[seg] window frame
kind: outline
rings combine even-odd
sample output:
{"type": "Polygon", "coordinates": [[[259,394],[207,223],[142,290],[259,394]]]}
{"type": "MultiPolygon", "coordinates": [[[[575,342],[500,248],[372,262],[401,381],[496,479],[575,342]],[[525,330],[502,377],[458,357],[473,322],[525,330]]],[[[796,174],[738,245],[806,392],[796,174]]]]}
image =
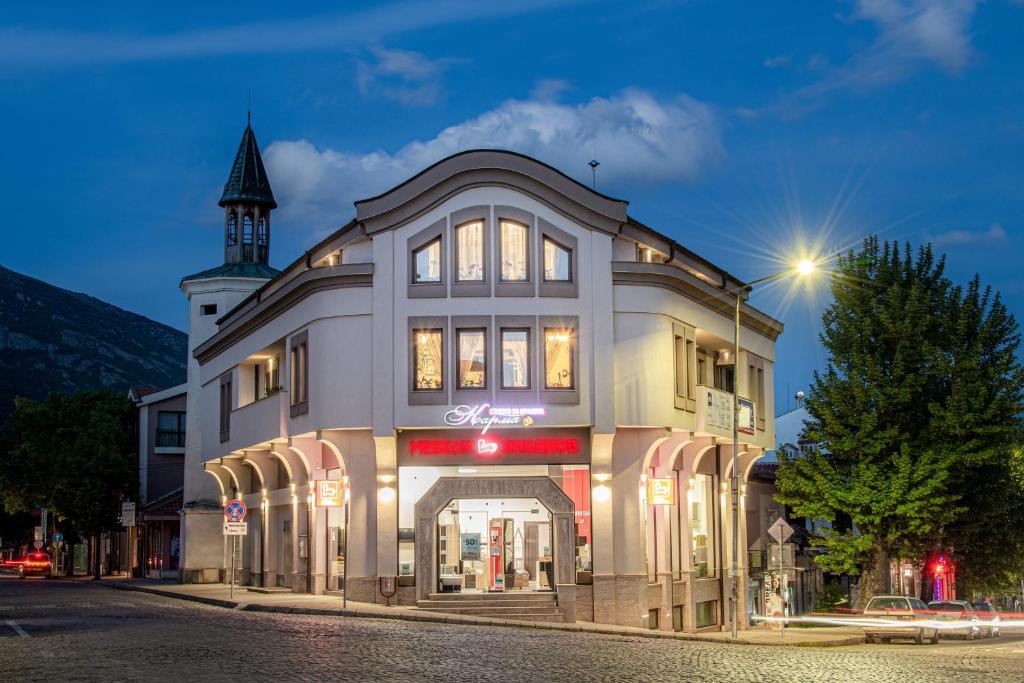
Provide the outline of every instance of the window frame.
{"type": "Polygon", "coordinates": [[[580,329],[578,316],[539,316],[538,321],[539,332],[538,337],[539,353],[538,364],[541,369],[539,373],[544,379],[538,383],[540,392],[540,399],[543,404],[566,405],[578,405],[580,401],[581,384],[584,379],[584,375],[581,371],[580,354],[580,329]],[[548,388],[546,384],[547,361],[546,356],[546,332],[553,329],[570,331],[571,337],[571,350],[572,384],[571,388],[548,388]]]}
{"type": "Polygon", "coordinates": [[[494,295],[504,297],[529,297],[536,296],[536,217],[532,214],[516,207],[502,206],[494,206],[494,229],[494,295]],[[526,228],[526,278],[522,280],[502,280],[503,249],[502,244],[502,224],[506,222],[518,224],[526,228]]]}
{"type": "Polygon", "coordinates": [[[420,393],[436,393],[443,392],[447,389],[446,374],[447,365],[444,357],[445,333],[445,329],[438,327],[416,327],[411,330],[412,334],[413,353],[413,391],[420,393]],[[440,364],[438,372],[440,379],[440,385],[436,388],[422,388],[417,386],[418,381],[418,364],[416,361],[419,355],[418,351],[419,337],[425,334],[438,334],[441,348],[438,360],[440,364]]]}
{"type": "Polygon", "coordinates": [[[449,256],[447,252],[447,218],[443,218],[411,236],[406,241],[407,272],[406,276],[407,292],[408,298],[443,298],[448,296],[448,284],[447,269],[449,256]],[[415,255],[423,248],[436,240],[440,240],[440,282],[415,282],[416,270],[415,255]]]}
{"type": "Polygon", "coordinates": [[[698,383],[696,344],[694,327],[673,321],[674,401],[675,409],[691,412],[696,412],[696,389],[698,383]]]}
{"type": "Polygon", "coordinates": [[[186,426],[187,424],[186,411],[176,410],[157,410],[157,417],[154,447],[159,448],[185,448],[185,443],[186,426]],[[176,424],[175,429],[171,430],[161,428],[160,422],[162,416],[174,416],[176,424]],[[174,443],[162,444],[160,442],[162,435],[175,435],[174,443]]]}
{"type": "Polygon", "coordinates": [[[289,339],[289,386],[290,414],[292,418],[308,413],[309,407],[309,353],[308,330],[304,330],[289,339]]]}
{"type": "Polygon", "coordinates": [[[498,338],[498,343],[500,351],[501,365],[498,371],[499,379],[499,388],[503,391],[512,391],[517,392],[530,391],[533,387],[533,356],[534,356],[532,327],[528,326],[517,327],[513,326],[504,326],[499,329],[498,338]],[[526,333],[526,348],[527,352],[526,365],[526,381],[525,386],[510,386],[505,384],[504,365],[504,341],[506,333],[521,333],[526,333]]]}
{"type": "Polygon", "coordinates": [[[439,236],[412,250],[411,254],[412,260],[412,285],[435,285],[443,283],[443,277],[441,271],[440,263],[442,259],[442,237],[439,236]],[[423,253],[431,249],[436,246],[437,252],[437,256],[439,264],[437,279],[424,280],[418,280],[418,256],[423,253]]]}
{"type": "Polygon", "coordinates": [[[407,389],[409,405],[448,405],[452,383],[449,377],[450,369],[449,342],[449,321],[447,317],[441,316],[410,316],[407,320],[407,330],[406,353],[408,357],[407,366],[407,389]],[[417,330],[440,330],[442,345],[441,352],[441,373],[442,385],[440,389],[433,390],[415,389],[416,369],[416,334],[417,330]]]}
{"type": "Polygon", "coordinates": [[[542,218],[538,218],[537,260],[540,273],[539,278],[538,295],[542,297],[555,297],[578,298],[579,283],[578,240],[574,236],[559,228],[542,218]],[[544,256],[544,245],[546,239],[569,252],[569,280],[546,280],[544,276],[545,265],[544,256]]]}
{"type": "Polygon", "coordinates": [[[474,296],[489,297],[491,293],[492,270],[491,263],[491,231],[493,223],[491,216],[491,207],[487,205],[469,206],[452,212],[449,217],[449,223],[453,226],[451,244],[449,251],[451,262],[453,266],[453,275],[450,289],[452,297],[461,297],[474,296]],[[469,281],[457,280],[455,276],[458,271],[458,248],[457,231],[460,226],[478,221],[483,223],[482,267],[483,279],[469,281]]]}
{"type": "Polygon", "coordinates": [[[220,376],[219,385],[219,412],[220,442],[225,444],[230,438],[230,416],[232,408],[233,396],[232,370],[220,376]]]}

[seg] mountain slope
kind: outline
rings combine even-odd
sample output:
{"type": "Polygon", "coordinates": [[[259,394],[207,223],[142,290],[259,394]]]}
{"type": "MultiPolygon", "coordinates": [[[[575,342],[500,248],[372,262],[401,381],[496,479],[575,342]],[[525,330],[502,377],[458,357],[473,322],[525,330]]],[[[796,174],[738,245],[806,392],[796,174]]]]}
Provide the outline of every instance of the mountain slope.
{"type": "Polygon", "coordinates": [[[178,330],[88,296],[59,288],[0,266],[0,421],[13,410],[13,398],[20,395],[42,400],[51,391],[70,392],[83,389],[104,387],[125,392],[129,386],[170,387],[186,381],[187,336],[178,330]]]}

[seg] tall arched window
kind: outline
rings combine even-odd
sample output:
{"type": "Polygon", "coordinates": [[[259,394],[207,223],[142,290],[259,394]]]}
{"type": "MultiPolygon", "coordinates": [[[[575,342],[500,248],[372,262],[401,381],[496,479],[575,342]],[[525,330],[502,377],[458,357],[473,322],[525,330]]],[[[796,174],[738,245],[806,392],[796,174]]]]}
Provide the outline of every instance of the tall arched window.
{"type": "Polygon", "coordinates": [[[253,218],[251,213],[246,213],[243,218],[243,244],[252,244],[254,236],[253,231],[253,218]]]}
{"type": "Polygon", "coordinates": [[[227,245],[233,245],[237,244],[237,213],[235,210],[231,210],[228,215],[227,228],[227,245]]]}
{"type": "Polygon", "coordinates": [[[257,223],[257,230],[256,237],[258,245],[265,246],[267,245],[267,230],[266,219],[264,216],[260,216],[257,223]]]}

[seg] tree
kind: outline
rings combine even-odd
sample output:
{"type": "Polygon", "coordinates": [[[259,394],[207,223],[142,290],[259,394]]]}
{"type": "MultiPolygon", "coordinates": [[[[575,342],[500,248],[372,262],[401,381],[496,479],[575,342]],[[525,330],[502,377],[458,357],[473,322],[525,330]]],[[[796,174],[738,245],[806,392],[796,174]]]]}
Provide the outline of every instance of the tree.
{"type": "Polygon", "coordinates": [[[991,499],[969,493],[980,473],[995,476],[1000,460],[1009,456],[1024,410],[1021,392],[1024,375],[1016,355],[1020,341],[1017,324],[999,300],[975,278],[966,290],[955,286],[944,276],[944,259],[935,259],[930,245],[913,252],[909,244],[901,247],[870,237],[860,250],[841,257],[832,284],[833,302],[824,313],[821,340],[830,357],[825,371],[815,374],[807,402],[809,418],[803,437],[821,445],[819,451],[779,456],[779,500],[793,507],[796,514],[833,522],[842,515],[850,516],[852,530],[824,530],[817,541],[827,551],[817,559],[825,569],[861,576],[861,604],[874,594],[889,591],[890,558],[919,557],[928,547],[955,547],[963,520],[990,508],[991,499]]]}
{"type": "MultiPolygon", "coordinates": [[[[42,403],[23,398],[16,399],[14,412],[10,418],[8,453],[0,462],[0,497],[7,512],[26,511],[45,506],[56,514],[69,538],[71,533],[89,535],[97,539],[101,533],[117,527],[120,501],[134,496],[137,489],[137,465],[133,456],[133,411],[131,402],[106,390],[94,390],[70,395],[53,393],[42,403]]],[[[99,577],[99,552],[94,554],[94,577],[99,577]]]]}

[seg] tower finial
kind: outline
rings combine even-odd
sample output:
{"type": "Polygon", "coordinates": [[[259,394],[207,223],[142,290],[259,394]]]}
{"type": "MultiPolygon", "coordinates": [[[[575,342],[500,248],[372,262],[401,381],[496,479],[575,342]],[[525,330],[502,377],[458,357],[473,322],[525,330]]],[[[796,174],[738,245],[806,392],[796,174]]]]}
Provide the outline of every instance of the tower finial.
{"type": "Polygon", "coordinates": [[[251,124],[252,101],[252,97],[251,88],[248,88],[248,97],[247,120],[247,124],[251,124]]]}

